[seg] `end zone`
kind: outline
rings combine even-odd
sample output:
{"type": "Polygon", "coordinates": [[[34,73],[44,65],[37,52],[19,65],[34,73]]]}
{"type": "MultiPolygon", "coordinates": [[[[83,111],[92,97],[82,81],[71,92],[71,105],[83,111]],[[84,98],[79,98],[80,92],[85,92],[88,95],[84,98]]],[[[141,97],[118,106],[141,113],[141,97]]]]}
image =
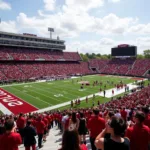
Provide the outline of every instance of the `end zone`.
{"type": "Polygon", "coordinates": [[[6,108],[10,111],[9,113],[11,112],[16,115],[20,113],[20,112],[25,113],[33,112],[34,111],[38,110],[37,108],[24,101],[20,98],[19,98],[12,94],[8,92],[1,88],[0,89],[0,101],[1,105],[5,106],[1,108],[3,108],[2,110],[2,112],[6,112],[3,109],[6,108]]]}

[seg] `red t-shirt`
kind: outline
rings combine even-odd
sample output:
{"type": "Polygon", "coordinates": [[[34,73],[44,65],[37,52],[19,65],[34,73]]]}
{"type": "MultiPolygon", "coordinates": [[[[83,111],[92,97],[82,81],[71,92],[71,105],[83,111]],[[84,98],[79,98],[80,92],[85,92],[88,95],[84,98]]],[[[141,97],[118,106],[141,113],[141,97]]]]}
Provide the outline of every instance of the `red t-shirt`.
{"type": "Polygon", "coordinates": [[[52,117],[48,115],[47,116],[46,118],[48,119],[48,124],[50,124],[52,120],[52,117]]]}
{"type": "Polygon", "coordinates": [[[43,134],[44,132],[45,127],[45,123],[42,121],[37,121],[36,127],[37,131],[37,134],[43,134]]]}
{"type": "Polygon", "coordinates": [[[65,122],[65,129],[68,129],[69,123],[69,119],[70,121],[71,117],[68,117],[65,122]]]}
{"type": "Polygon", "coordinates": [[[33,127],[36,127],[37,121],[33,119],[32,122],[33,127]]]}
{"type": "Polygon", "coordinates": [[[21,143],[22,145],[22,140],[20,134],[12,132],[11,133],[7,133],[1,136],[0,139],[0,150],[19,150],[18,147],[21,143]]]}
{"type": "Polygon", "coordinates": [[[125,121],[127,117],[127,112],[125,110],[121,110],[120,112],[121,114],[121,116],[125,121]]]}
{"type": "Polygon", "coordinates": [[[25,125],[26,121],[24,117],[19,117],[17,121],[17,127],[21,129],[25,127],[25,125]]]}
{"type": "Polygon", "coordinates": [[[126,136],[130,139],[130,146],[131,150],[148,150],[148,144],[150,140],[150,130],[148,126],[143,125],[139,126],[140,125],[135,125],[132,127],[128,128],[126,132],[126,136]]]}
{"type": "Polygon", "coordinates": [[[105,120],[102,118],[98,116],[94,116],[90,118],[88,122],[88,128],[90,131],[90,135],[92,138],[96,138],[96,137],[105,127],[105,120]]]}
{"type": "Polygon", "coordinates": [[[43,121],[47,127],[48,125],[48,120],[45,116],[45,118],[43,118],[43,121]]]}
{"type": "Polygon", "coordinates": [[[81,150],[88,150],[87,146],[85,144],[81,144],[83,145],[80,145],[81,150]]]}

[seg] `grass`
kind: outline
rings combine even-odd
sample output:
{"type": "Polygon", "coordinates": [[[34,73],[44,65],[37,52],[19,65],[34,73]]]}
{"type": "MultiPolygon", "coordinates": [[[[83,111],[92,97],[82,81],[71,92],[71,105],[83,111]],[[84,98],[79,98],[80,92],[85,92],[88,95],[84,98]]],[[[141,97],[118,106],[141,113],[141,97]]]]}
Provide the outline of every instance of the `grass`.
{"type": "Polygon", "coordinates": [[[3,114],[3,113],[0,109],[0,115],[3,114]]]}
{"type": "MultiPolygon", "coordinates": [[[[135,80],[130,79],[126,77],[119,78],[118,76],[107,76],[94,75],[90,76],[85,76],[81,78],[70,79],[66,80],[53,81],[38,83],[33,83],[13,85],[3,86],[2,88],[22,99],[35,106],[40,109],[43,108],[59,104],[65,102],[70,101],[77,98],[87,96],[91,94],[98,93],[101,85],[95,86],[93,88],[93,81],[102,81],[103,83],[102,87],[101,88],[104,89],[104,86],[108,80],[113,81],[115,85],[116,84],[120,82],[121,80],[125,83],[131,83],[135,80]],[[81,84],[78,83],[81,81],[88,81],[90,82],[90,86],[85,86],[83,91],[80,88],[81,84]]],[[[109,101],[111,99],[104,98],[99,96],[95,98],[95,102],[99,99],[101,103],[109,101]]],[[[80,106],[81,107],[88,107],[93,104],[91,103],[87,104],[83,101],[80,106]]],[[[115,87],[111,85],[107,85],[106,89],[109,89],[115,87]]]]}
{"type": "MultiPolygon", "coordinates": [[[[90,108],[91,107],[92,109],[93,105],[93,100],[92,98],[88,99],[88,103],[87,104],[85,100],[83,101],[81,101],[80,105],[74,105],[73,109],[84,108],[90,108]]],[[[100,96],[96,96],[94,100],[94,103],[96,107],[98,105],[98,101],[100,101],[100,104],[102,104],[110,101],[111,99],[112,98],[108,98],[104,97],[106,98],[100,96]]],[[[59,110],[71,109],[71,105],[66,105],[66,106],[59,108],[59,110]]],[[[120,94],[116,96],[112,97],[114,98],[121,97],[119,96],[124,96],[124,93],[123,93],[121,94],[120,94]]]]}

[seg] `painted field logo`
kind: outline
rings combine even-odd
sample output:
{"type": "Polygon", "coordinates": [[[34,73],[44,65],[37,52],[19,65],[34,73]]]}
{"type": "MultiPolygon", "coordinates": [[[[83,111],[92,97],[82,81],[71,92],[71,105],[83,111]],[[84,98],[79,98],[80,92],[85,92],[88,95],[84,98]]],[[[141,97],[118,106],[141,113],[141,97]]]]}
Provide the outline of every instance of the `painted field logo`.
{"type": "Polygon", "coordinates": [[[85,91],[87,89],[79,89],[79,91],[85,91]]]}
{"type": "Polygon", "coordinates": [[[1,90],[0,91],[0,100],[1,100],[5,103],[7,103],[7,105],[13,107],[19,105],[23,105],[23,103],[19,101],[18,102],[18,98],[17,100],[14,96],[12,96],[1,90]]]}
{"type": "Polygon", "coordinates": [[[53,95],[56,97],[63,97],[63,94],[55,94],[57,95],[53,95]]]}
{"type": "Polygon", "coordinates": [[[24,113],[33,112],[31,111],[35,111],[38,109],[24,101],[23,100],[8,92],[3,89],[0,88],[0,103],[12,112],[12,113],[17,114],[21,112],[24,113]]]}
{"type": "Polygon", "coordinates": [[[31,87],[33,86],[31,85],[25,85],[24,87],[26,88],[31,87]]]}

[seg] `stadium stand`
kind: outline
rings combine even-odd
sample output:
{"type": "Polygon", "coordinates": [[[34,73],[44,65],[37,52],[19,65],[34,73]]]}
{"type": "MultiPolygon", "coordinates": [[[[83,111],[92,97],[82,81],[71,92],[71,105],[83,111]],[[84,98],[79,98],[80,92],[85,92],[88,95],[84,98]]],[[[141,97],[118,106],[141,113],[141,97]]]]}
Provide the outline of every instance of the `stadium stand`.
{"type": "Polygon", "coordinates": [[[90,74],[91,72],[88,67],[88,64],[85,62],[12,62],[4,62],[0,64],[1,73],[0,76],[2,80],[18,80],[16,81],[23,80],[33,78],[39,78],[45,76],[53,76],[64,75],[64,76],[68,75],[83,74],[81,75],[90,74]]]}
{"type": "Polygon", "coordinates": [[[150,60],[148,59],[143,59],[137,60],[134,58],[129,58],[123,59],[118,58],[114,58],[110,60],[104,60],[94,59],[89,61],[89,66],[92,68],[96,68],[98,71],[98,73],[111,74],[125,75],[138,76],[145,76],[146,73],[149,69],[150,71],[150,60]]]}
{"type": "Polygon", "coordinates": [[[13,47],[6,48],[0,47],[0,57],[1,55],[0,59],[3,60],[21,60],[19,61],[28,60],[44,60],[48,61],[59,60],[67,60],[76,61],[80,61],[81,59],[80,55],[76,52],[69,52],[55,51],[51,51],[46,49],[38,50],[40,49],[23,48],[11,48],[13,47]]]}
{"type": "Polygon", "coordinates": [[[148,59],[138,59],[140,60],[136,60],[130,71],[129,70],[128,75],[140,76],[144,76],[146,72],[150,69],[150,60],[148,59]]]}

